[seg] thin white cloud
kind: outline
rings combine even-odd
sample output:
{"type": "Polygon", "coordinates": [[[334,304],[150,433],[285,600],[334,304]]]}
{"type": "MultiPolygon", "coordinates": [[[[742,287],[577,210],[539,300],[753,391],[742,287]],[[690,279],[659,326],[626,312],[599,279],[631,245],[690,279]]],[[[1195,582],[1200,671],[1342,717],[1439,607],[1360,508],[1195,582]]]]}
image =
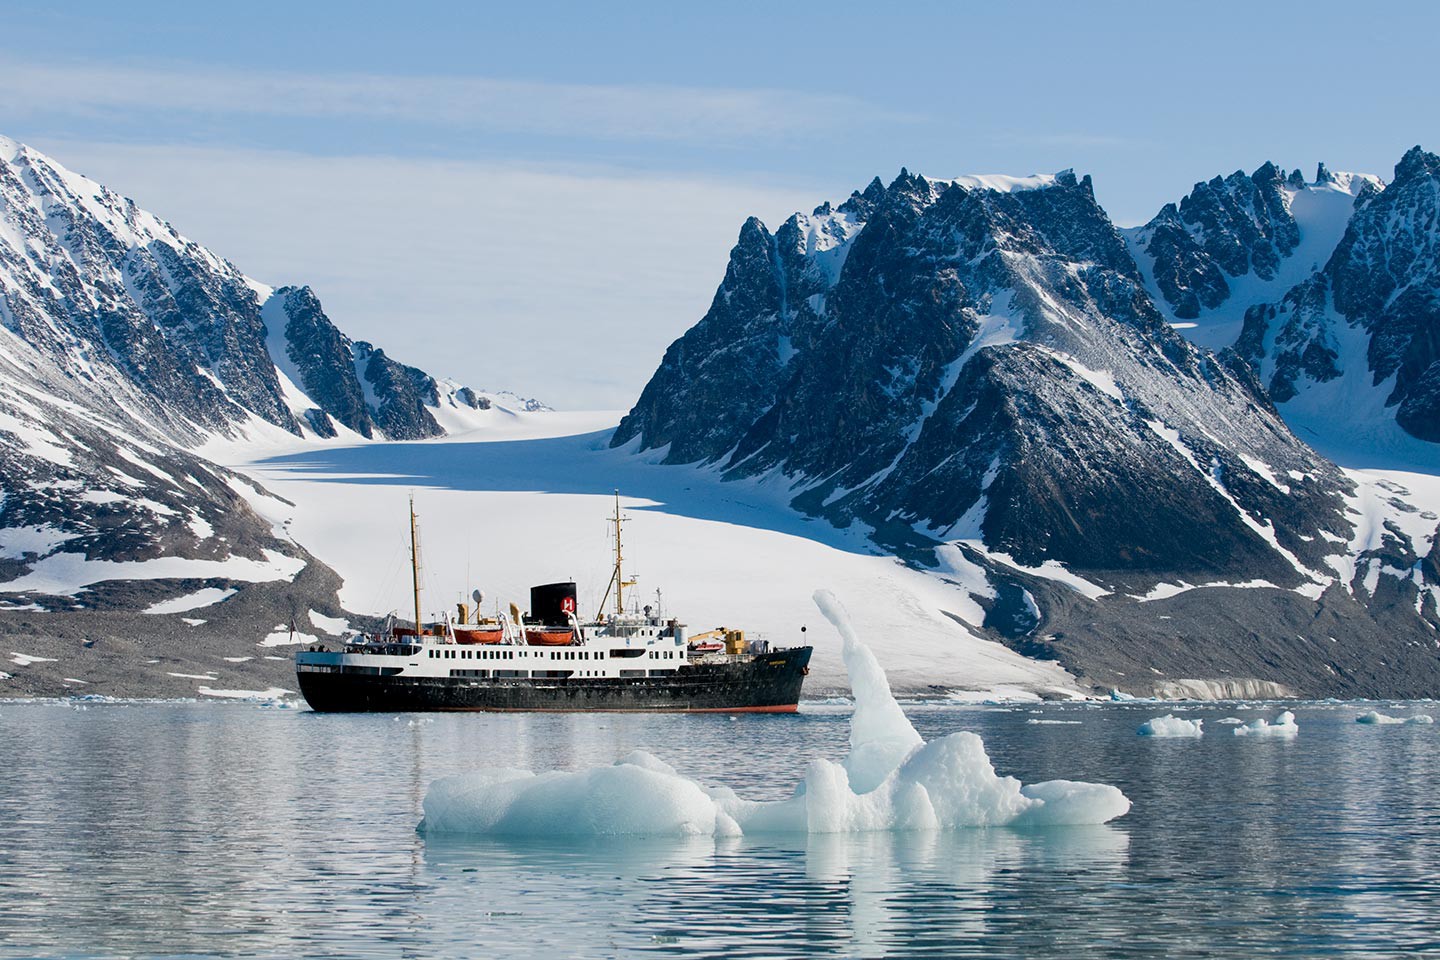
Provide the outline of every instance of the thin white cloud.
{"type": "Polygon", "coordinates": [[[316,157],[282,152],[48,141],[31,144],[63,164],[128,196],[265,284],[311,284],[334,321],[351,336],[373,341],[395,357],[479,388],[508,388],[568,408],[615,409],[631,405],[670,342],[703,315],[724,273],[727,256],[747,215],[758,215],[773,227],[796,209],[808,209],[828,195],[819,186],[786,187],[690,176],[550,169],[401,157],[316,157]]]}
{"type": "Polygon", "coordinates": [[[191,65],[144,68],[113,66],[62,66],[0,61],[0,85],[5,91],[10,116],[70,114],[82,117],[110,111],[174,111],[212,116],[235,115],[404,121],[448,127],[579,138],[715,143],[798,138],[824,131],[839,132],[860,121],[907,119],[851,97],[772,89],[735,89],[654,85],[583,85],[471,77],[413,76],[247,71],[191,65]]]}

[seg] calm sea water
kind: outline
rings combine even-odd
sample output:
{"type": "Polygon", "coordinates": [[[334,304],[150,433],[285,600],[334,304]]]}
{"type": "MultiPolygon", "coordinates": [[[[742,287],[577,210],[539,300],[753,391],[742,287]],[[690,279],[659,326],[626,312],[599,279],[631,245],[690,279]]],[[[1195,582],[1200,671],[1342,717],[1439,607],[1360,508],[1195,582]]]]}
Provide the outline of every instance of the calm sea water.
{"type": "MultiPolygon", "coordinates": [[[[1362,726],[1353,721],[1369,704],[1298,706],[1300,736],[1293,741],[1235,738],[1219,717],[1273,715],[1278,708],[1196,707],[1179,715],[1208,719],[1203,740],[1151,740],[1134,735],[1141,721],[1174,708],[1145,704],[910,709],[926,739],[965,728],[983,734],[998,769],[1028,781],[1063,778],[1114,782],[1135,802],[1131,814],[1107,827],[724,841],[428,842],[415,831],[426,786],[437,776],[492,765],[577,769],[646,748],[690,775],[761,799],[787,796],[808,758],[842,758],[849,727],[845,712],[820,708],[794,717],[461,715],[340,717],[243,705],[189,704],[0,704],[0,956],[573,956],[1302,957],[1440,954],[1440,726],[1362,726]]],[[[1391,713],[1440,712],[1431,704],[1381,707],[1391,713]]]]}

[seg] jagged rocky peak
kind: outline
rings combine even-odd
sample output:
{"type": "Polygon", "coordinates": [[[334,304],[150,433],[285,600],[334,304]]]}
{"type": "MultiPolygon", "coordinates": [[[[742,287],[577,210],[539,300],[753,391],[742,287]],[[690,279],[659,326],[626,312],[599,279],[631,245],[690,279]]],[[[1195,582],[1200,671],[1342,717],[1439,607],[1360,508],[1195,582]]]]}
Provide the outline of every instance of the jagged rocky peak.
{"type": "Polygon", "coordinates": [[[274,370],[263,349],[264,331],[254,293],[238,270],[123,197],[67,170],[29,147],[13,146],[0,161],[0,215],[8,228],[0,234],[0,272],[5,280],[0,298],[0,320],[16,335],[81,379],[103,385],[141,409],[179,439],[193,439],[205,431],[225,431],[229,425],[252,414],[290,431],[297,428],[282,400],[274,370]]]}
{"type": "Polygon", "coordinates": [[[718,462],[730,476],[786,475],[797,507],[840,524],[863,521],[883,545],[902,550],[958,539],[1036,565],[1052,560],[1123,579],[1176,570],[1300,582],[1322,561],[1330,541],[1348,529],[1341,512],[1342,477],[1288,433],[1243,367],[1203,353],[1177,336],[1151,304],[1125,243],[1094,198],[1091,182],[1068,171],[1053,176],[928,179],[902,170],[847,242],[835,273],[819,269],[820,252],[788,261],[768,253],[757,224],[747,224],[711,311],[671,349],[613,442],[668,448],[668,462],[718,462]],[[822,287],[797,309],[796,277],[811,277],[822,287]]]}
{"type": "MultiPolygon", "coordinates": [[[[221,438],[236,440],[277,433],[410,439],[475,427],[492,398],[397,362],[369,343],[353,341],[334,326],[309,287],[270,288],[118,194],[11,140],[0,140],[0,489],[0,610],[140,610],[159,599],[204,587],[282,591],[313,580],[335,603],[333,577],[268,519],[286,506],[244,479],[195,455],[195,447],[221,438]]],[[[541,406],[507,395],[500,402],[527,410],[541,406]]]]}
{"type": "Polygon", "coordinates": [[[692,331],[669,347],[657,372],[616,433],[616,445],[643,433],[648,447],[669,446],[667,462],[689,462],[716,459],[759,416],[798,355],[809,348],[826,315],[825,298],[839,276],[849,249],[887,190],[878,179],[837,206],[824,203],[807,216],[796,212],[774,234],[754,216],[744,222],[709,310],[692,331]]]}
{"type": "Polygon", "coordinates": [[[1329,262],[1320,274],[1288,295],[1271,315],[1257,317],[1252,327],[1276,328],[1269,344],[1281,391],[1293,394],[1301,374],[1320,382],[1342,376],[1348,368],[1363,371],[1384,394],[1384,403],[1404,430],[1423,441],[1440,442],[1440,157],[1417,146],[1408,151],[1396,166],[1393,183],[1358,206],[1329,262]],[[1352,339],[1337,322],[1365,332],[1364,357],[1353,356],[1352,339]],[[1308,364],[1304,361],[1318,357],[1323,362],[1308,364]]]}
{"type": "Polygon", "coordinates": [[[1280,294],[1298,279],[1296,268],[1307,272],[1321,266],[1338,240],[1358,196],[1379,188],[1379,179],[1363,175],[1331,172],[1319,163],[1314,183],[1306,183],[1299,169],[1288,174],[1269,161],[1250,174],[1239,171],[1198,184],[1179,204],[1167,204],[1148,224],[1125,232],[1158,305],[1176,320],[1191,321],[1238,300],[1239,309],[1280,294]]]}
{"type": "Polygon", "coordinates": [[[1259,371],[1274,400],[1285,405],[1286,415],[1327,441],[1349,445],[1358,437],[1381,438],[1392,423],[1419,440],[1440,443],[1440,223],[1440,159],[1416,146],[1397,163],[1393,182],[1382,190],[1371,186],[1360,190],[1345,229],[1322,266],[1270,302],[1247,309],[1238,348],[1259,371]],[[1336,409],[1345,409],[1345,417],[1334,417],[1336,409]]]}
{"type": "MultiPolygon", "coordinates": [[[[270,351],[278,368],[316,404],[296,411],[320,437],[336,436],[334,421],[366,439],[380,435],[390,439],[420,439],[444,433],[429,410],[442,403],[437,381],[423,371],[398,363],[368,342],[352,340],[334,327],[310,287],[283,287],[275,290],[265,302],[264,315],[270,331],[270,351]]],[[[464,387],[461,400],[468,408],[479,409],[479,397],[464,387]]]]}

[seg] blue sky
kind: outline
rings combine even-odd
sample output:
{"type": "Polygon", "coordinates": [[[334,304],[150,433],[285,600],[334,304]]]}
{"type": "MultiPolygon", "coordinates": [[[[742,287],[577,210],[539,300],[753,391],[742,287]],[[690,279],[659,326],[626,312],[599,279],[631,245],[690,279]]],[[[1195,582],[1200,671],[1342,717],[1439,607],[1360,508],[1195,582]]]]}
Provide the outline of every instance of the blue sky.
{"type": "Polygon", "coordinates": [[[570,4],[310,3],[10,3],[0,33],[0,130],[129,195],[266,283],[310,282],[340,326],[406,360],[482,387],[508,387],[569,407],[628,407],[668,343],[704,313],[740,224],[752,212],[770,223],[905,167],[931,175],[1050,172],[1067,167],[1094,175],[1098,197],[1120,224],[1143,221],[1198,180],[1271,161],[1313,173],[1315,162],[1388,176],[1400,154],[1415,142],[1440,149],[1433,92],[1433,47],[1440,16],[1431,4],[1049,3],[1012,4],[615,4],[611,10],[570,4]]]}

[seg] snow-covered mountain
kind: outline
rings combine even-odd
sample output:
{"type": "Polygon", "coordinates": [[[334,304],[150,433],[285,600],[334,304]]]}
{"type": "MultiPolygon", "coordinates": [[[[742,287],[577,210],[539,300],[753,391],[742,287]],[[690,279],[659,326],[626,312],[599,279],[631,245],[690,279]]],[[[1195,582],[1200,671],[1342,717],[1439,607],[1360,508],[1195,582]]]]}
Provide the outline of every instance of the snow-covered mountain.
{"type": "Polygon", "coordinates": [[[1395,462],[1428,468],[1440,466],[1440,378],[1440,159],[1416,146],[1401,159],[1388,186],[1376,176],[1327,172],[1322,164],[1315,182],[1306,184],[1297,172],[1285,178],[1268,162],[1248,178],[1240,173],[1197,186],[1178,206],[1168,204],[1154,220],[1126,234],[1157,303],[1189,338],[1211,347],[1233,346],[1250,362],[1288,423],[1307,441],[1344,460],[1395,462]]]}
{"type": "Polygon", "coordinates": [[[437,418],[487,407],[484,396],[397,362],[369,343],[352,341],[333,325],[310,288],[271,288],[243,275],[236,267],[125,198],[28,147],[0,137],[0,325],[78,381],[90,384],[185,445],[212,435],[243,436],[255,425],[269,425],[298,436],[334,437],[341,428],[365,438],[411,439],[445,433],[437,418]]]}
{"type": "Polygon", "coordinates": [[[1302,670],[1272,666],[1312,641],[1321,612],[1346,619],[1352,636],[1380,637],[1389,663],[1416,661],[1432,690],[1440,684],[1440,661],[1404,650],[1418,638],[1432,640],[1440,582],[1421,570],[1435,530],[1371,537],[1364,490],[1290,432],[1246,363],[1231,350],[1214,355],[1181,338],[1148,293],[1158,270],[1141,271],[1130,251],[1172,257],[1159,273],[1181,308],[1197,318],[1245,293],[1244,278],[1283,283],[1290,262],[1311,255],[1293,210],[1352,205],[1370,180],[1322,175],[1314,185],[1270,168],[1206,185],[1200,196],[1125,239],[1095,202],[1089,180],[1072,175],[931,180],[904,172],[887,188],[875,183],[840,206],[793,217],[772,235],[758,220],[746,221],[709,313],[671,348],[612,442],[662,452],[667,463],[702,463],[731,477],[783,478],[796,508],[839,524],[863,523],[883,548],[945,572],[987,607],[982,627],[1093,675],[1193,662],[1197,676],[1259,677],[1306,690],[1360,688],[1355,665],[1311,656],[1302,670]],[[1386,598],[1365,589],[1361,571],[1381,555],[1403,575],[1386,598]],[[1203,594],[1200,639],[1177,633],[1167,606],[1192,605],[1203,594]]]}
{"type": "Polygon", "coordinates": [[[336,579],[276,522],[285,505],[242,475],[210,462],[210,451],[284,440],[427,438],[481,426],[508,411],[541,406],[510,395],[484,394],[397,362],[369,343],[351,340],[332,323],[309,287],[268,288],[132,202],[27,147],[0,137],[0,489],[0,613],[15,612],[0,629],[36,630],[23,614],[35,611],[102,611],[122,617],[182,595],[222,596],[228,611],[242,610],[259,585],[272,585],[268,605],[249,615],[272,630],[282,592],[324,616],[337,616],[336,579]]]}
{"type": "Polygon", "coordinates": [[[1147,225],[1122,231],[1160,310],[1195,341],[1214,350],[1235,344],[1246,306],[1276,300],[1323,266],[1336,247],[1360,197],[1383,190],[1383,182],[1373,176],[1331,172],[1319,164],[1314,182],[1307,182],[1299,169],[1287,174],[1268,161],[1252,174],[1236,173],[1199,184],[1178,204],[1167,204],[1147,225]]]}

